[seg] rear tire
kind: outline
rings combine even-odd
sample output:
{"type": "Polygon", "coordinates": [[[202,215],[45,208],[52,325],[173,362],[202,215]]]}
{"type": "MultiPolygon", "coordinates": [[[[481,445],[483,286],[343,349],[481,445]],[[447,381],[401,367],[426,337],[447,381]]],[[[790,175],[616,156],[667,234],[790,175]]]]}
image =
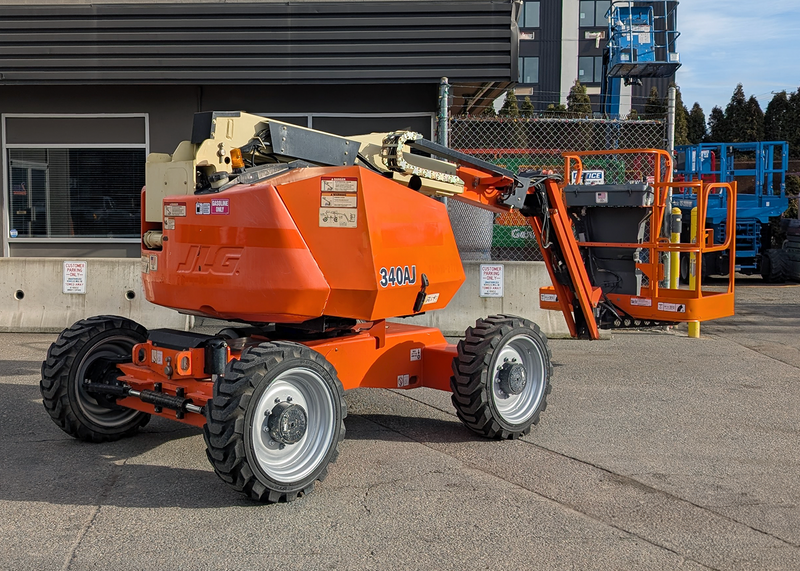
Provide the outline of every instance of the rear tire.
{"type": "Polygon", "coordinates": [[[335,461],[345,430],[343,422],[346,412],[343,389],[333,366],[320,354],[303,345],[289,342],[273,342],[246,349],[239,358],[229,362],[224,376],[217,379],[214,389],[214,397],[206,406],[207,421],[204,431],[208,457],[217,474],[233,488],[258,501],[266,502],[293,501],[299,496],[311,492],[317,480],[321,481],[326,477],[328,464],[335,461]]]}
{"type": "Polygon", "coordinates": [[[44,407],[58,426],[68,434],[79,439],[92,442],[113,441],[133,434],[150,420],[149,414],[116,405],[114,397],[91,394],[83,388],[85,378],[98,383],[116,383],[121,373],[115,365],[132,361],[132,350],[134,345],[147,341],[147,329],[126,318],[114,316],[98,316],[79,321],[61,333],[48,350],[47,358],[42,365],[42,378],[40,386],[44,407]]]}
{"type": "Polygon", "coordinates": [[[552,375],[551,355],[546,339],[537,325],[528,320],[516,316],[498,315],[477,320],[476,325],[467,329],[465,339],[458,343],[458,355],[453,362],[454,375],[451,379],[452,400],[460,420],[473,431],[488,438],[513,439],[529,433],[532,425],[538,423],[540,415],[546,408],[546,398],[551,390],[550,380],[552,375]]]}
{"type": "Polygon", "coordinates": [[[787,273],[787,262],[782,250],[776,249],[770,249],[762,254],[760,271],[763,279],[769,283],[780,283],[785,281],[787,273]]]}

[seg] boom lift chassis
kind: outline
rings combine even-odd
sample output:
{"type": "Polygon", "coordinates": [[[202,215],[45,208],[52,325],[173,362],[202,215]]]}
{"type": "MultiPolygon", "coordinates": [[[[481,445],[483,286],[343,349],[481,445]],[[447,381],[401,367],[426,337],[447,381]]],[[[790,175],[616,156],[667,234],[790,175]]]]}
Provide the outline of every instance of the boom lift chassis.
{"type": "MultiPolygon", "coordinates": [[[[638,264],[652,279],[636,296],[616,295],[591,282],[591,249],[610,244],[576,240],[574,221],[580,216],[565,203],[560,177],[543,173],[525,177],[427,141],[413,133],[395,133],[348,140],[246,114],[216,113],[197,117],[192,142],[183,142],[174,155],[151,155],[142,199],[143,279],[148,300],[189,313],[243,322],[213,335],[162,329],[149,330],[126,318],[104,315],[83,320],[62,332],[50,348],[42,368],[41,390],[46,411],[65,432],[79,439],[100,443],[131,435],[156,415],[203,428],[209,461],[223,481],[257,501],[292,501],[324,478],[344,436],[345,390],[358,387],[405,389],[424,387],[450,392],[458,417],[469,429],[485,437],[503,439],[524,436],[538,421],[551,388],[552,363],[546,338],[535,324],[517,316],[497,315],[478,320],[457,345],[449,344],[438,329],[386,321],[446,306],[464,278],[444,205],[429,196],[448,196],[498,213],[518,208],[529,220],[541,248],[554,287],[543,291],[543,307],[562,311],[574,337],[596,339],[609,311],[621,319],[707,319],[732,313],[732,287],[723,293],[658,289],[659,252],[708,250],[714,244],[704,239],[693,245],[672,245],[659,238],[613,247],[650,249],[652,262],[638,264]],[[681,314],[661,309],[676,299],[687,308],[681,314]],[[410,154],[412,148],[452,162],[410,154]],[[210,204],[220,216],[203,216],[210,204]]],[[[655,177],[651,236],[660,236],[668,184],[655,177]]],[[[566,157],[566,173],[581,169],[580,154],[566,157]]],[[[702,205],[709,190],[700,182],[695,184],[702,205]]],[[[638,151],[669,161],[660,151],[638,151]]]]}

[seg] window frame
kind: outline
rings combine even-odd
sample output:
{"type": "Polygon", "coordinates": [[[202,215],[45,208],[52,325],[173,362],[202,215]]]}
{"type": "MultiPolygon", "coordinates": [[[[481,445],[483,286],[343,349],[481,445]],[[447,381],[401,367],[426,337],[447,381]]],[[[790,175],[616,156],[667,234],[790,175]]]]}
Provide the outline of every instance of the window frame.
{"type": "Polygon", "coordinates": [[[582,85],[601,85],[603,80],[602,73],[602,62],[603,56],[589,55],[578,55],[578,75],[577,79],[581,82],[582,85]],[[585,81],[580,77],[581,67],[581,59],[592,59],[592,81],[585,81]],[[598,75],[600,79],[595,79],[598,75]]]}
{"type": "Polygon", "coordinates": [[[519,60],[518,64],[519,72],[518,83],[521,85],[539,85],[540,57],[538,56],[519,56],[519,60]],[[528,82],[524,81],[524,68],[525,70],[524,60],[536,60],[536,82],[528,82]]]}
{"type": "MultiPolygon", "coordinates": [[[[146,158],[149,154],[150,141],[149,113],[116,113],[74,114],[66,113],[48,114],[26,113],[0,113],[0,152],[2,156],[2,183],[3,257],[10,257],[10,244],[19,243],[86,244],[141,243],[141,237],[132,238],[96,237],[10,237],[10,193],[9,180],[11,173],[11,163],[8,151],[14,149],[143,149],[146,158]],[[11,143],[7,141],[6,123],[8,118],[29,119],[88,119],[141,118],[144,126],[144,143],[11,143]]],[[[50,217],[49,203],[49,186],[47,213],[48,221],[50,217]]]]}
{"type": "Polygon", "coordinates": [[[604,17],[611,5],[611,0],[580,0],[578,7],[578,20],[579,28],[591,28],[608,27],[608,21],[604,19],[604,17]],[[608,6],[601,16],[598,17],[598,2],[608,2],[608,6]],[[591,24],[584,24],[581,20],[580,14],[588,12],[591,16],[591,24]],[[581,5],[587,4],[592,3],[592,11],[581,12],[581,5]],[[604,20],[598,23],[598,19],[604,20]]]}
{"type": "Polygon", "coordinates": [[[522,9],[520,15],[520,21],[518,27],[521,29],[539,29],[541,26],[541,0],[524,0],[522,4],[522,9]],[[537,14],[536,18],[537,24],[534,26],[529,26],[525,24],[526,8],[530,4],[537,4],[537,14]]]}

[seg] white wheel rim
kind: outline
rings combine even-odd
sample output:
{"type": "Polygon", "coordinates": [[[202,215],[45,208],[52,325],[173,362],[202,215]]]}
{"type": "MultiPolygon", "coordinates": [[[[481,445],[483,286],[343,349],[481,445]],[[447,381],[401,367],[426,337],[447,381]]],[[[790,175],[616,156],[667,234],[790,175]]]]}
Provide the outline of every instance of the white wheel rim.
{"type": "Polygon", "coordinates": [[[293,483],[308,477],[320,464],[330,449],[334,439],[336,417],[333,393],[326,382],[317,372],[305,367],[297,367],[283,372],[272,381],[260,397],[252,417],[251,434],[252,445],[258,465],[272,480],[283,483],[293,483]],[[278,402],[287,402],[288,399],[305,410],[307,418],[306,432],[299,441],[293,444],[282,445],[270,436],[268,428],[269,414],[278,402]]]}
{"type": "Polygon", "coordinates": [[[510,339],[503,345],[492,364],[492,399],[496,409],[502,419],[510,425],[521,425],[530,419],[538,408],[545,393],[546,381],[546,373],[545,358],[539,345],[530,335],[520,334],[510,339]],[[521,393],[514,395],[506,394],[501,388],[499,372],[505,363],[521,364],[525,368],[526,384],[521,393]]]}

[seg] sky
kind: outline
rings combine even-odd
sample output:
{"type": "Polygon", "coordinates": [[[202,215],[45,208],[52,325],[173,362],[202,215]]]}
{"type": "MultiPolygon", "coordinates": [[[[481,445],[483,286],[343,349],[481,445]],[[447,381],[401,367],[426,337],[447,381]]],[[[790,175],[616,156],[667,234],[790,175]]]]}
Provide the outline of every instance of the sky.
{"type": "Polygon", "coordinates": [[[800,0],[680,0],[678,8],[678,30],[681,34],[676,43],[682,64],[676,75],[676,83],[680,86],[682,99],[688,110],[697,101],[707,116],[715,105],[725,109],[737,84],[742,83],[746,98],[755,95],[764,111],[775,93],[781,91],[794,92],[800,87],[800,0]]]}

